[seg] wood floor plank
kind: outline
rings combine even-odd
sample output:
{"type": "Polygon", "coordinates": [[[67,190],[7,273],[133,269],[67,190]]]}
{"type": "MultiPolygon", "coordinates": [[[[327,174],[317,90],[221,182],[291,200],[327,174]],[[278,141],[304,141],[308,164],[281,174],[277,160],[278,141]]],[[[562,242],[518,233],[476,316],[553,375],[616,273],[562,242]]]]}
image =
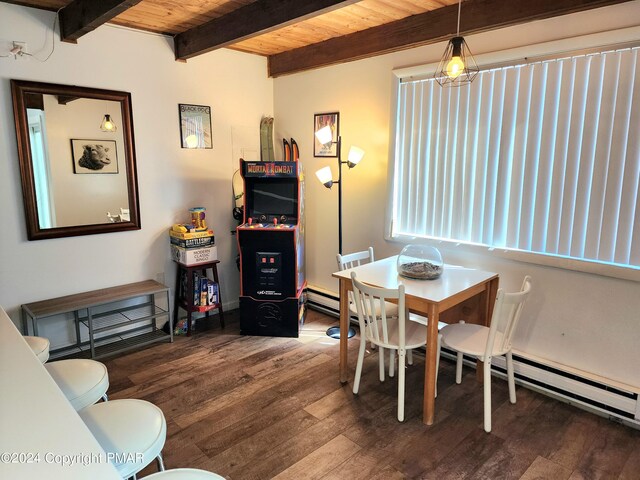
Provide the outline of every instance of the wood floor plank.
{"type": "Polygon", "coordinates": [[[634,447],[630,456],[623,467],[621,472],[619,476],[619,480],[632,480],[637,479],[640,475],[640,439],[637,435],[633,440],[634,447]]]}
{"type": "Polygon", "coordinates": [[[544,456],[550,460],[570,470],[575,470],[581,462],[583,457],[595,440],[594,432],[597,431],[602,420],[594,415],[585,417],[584,415],[572,414],[570,419],[563,433],[562,437],[558,438],[557,444],[550,448],[544,456]]]}
{"type": "Polygon", "coordinates": [[[522,476],[519,480],[542,480],[546,479],[553,480],[563,480],[568,479],[571,475],[571,470],[565,468],[543,457],[537,457],[530,467],[522,476]]]}
{"type": "Polygon", "coordinates": [[[380,465],[384,460],[363,450],[354,455],[345,462],[336,465],[326,476],[322,477],[322,480],[342,480],[346,479],[353,480],[367,480],[371,478],[380,471],[380,465]]]}
{"type": "Polygon", "coordinates": [[[474,429],[452,450],[437,464],[436,468],[422,474],[420,478],[427,479],[441,479],[446,477],[453,478],[474,478],[475,473],[489,458],[498,453],[503,446],[504,440],[492,435],[488,435],[482,430],[474,429]]]}
{"type": "MultiPolygon", "coordinates": [[[[592,433],[596,439],[592,442],[578,465],[578,469],[583,472],[600,471],[606,472],[616,477],[621,474],[623,468],[631,456],[639,445],[640,432],[635,430],[621,428],[613,422],[602,420],[599,423],[599,428],[592,433]]],[[[638,472],[638,478],[640,478],[640,472],[638,472]]]]}
{"type": "Polygon", "coordinates": [[[472,477],[475,480],[516,480],[521,478],[538,456],[531,451],[512,445],[506,441],[502,448],[500,449],[479,467],[474,473],[472,477]]]}
{"type": "Polygon", "coordinates": [[[342,435],[339,435],[334,438],[290,467],[275,476],[273,480],[298,480],[302,478],[310,480],[320,479],[330,471],[334,469],[333,465],[340,465],[347,461],[362,448],[342,435]],[[332,459],[328,463],[327,459],[332,459]]]}

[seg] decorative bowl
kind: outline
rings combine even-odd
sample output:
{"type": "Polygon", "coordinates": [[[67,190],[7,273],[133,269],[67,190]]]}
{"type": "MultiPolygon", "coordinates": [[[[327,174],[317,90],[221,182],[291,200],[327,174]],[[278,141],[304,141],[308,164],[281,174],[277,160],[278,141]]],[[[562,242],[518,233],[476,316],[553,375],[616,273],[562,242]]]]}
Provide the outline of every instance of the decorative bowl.
{"type": "Polygon", "coordinates": [[[430,280],[438,278],[442,274],[444,265],[440,251],[435,247],[423,245],[406,245],[398,256],[397,265],[397,270],[399,275],[407,278],[423,280],[430,280]]]}

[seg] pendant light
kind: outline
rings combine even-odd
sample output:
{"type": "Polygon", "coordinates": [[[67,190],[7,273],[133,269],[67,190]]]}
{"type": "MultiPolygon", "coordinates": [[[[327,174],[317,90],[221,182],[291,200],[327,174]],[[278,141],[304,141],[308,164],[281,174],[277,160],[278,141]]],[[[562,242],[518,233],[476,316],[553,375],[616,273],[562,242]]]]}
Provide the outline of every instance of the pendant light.
{"type": "Polygon", "coordinates": [[[479,69],[464,39],[460,34],[461,0],[459,0],[458,9],[457,34],[449,42],[446,48],[443,56],[434,75],[435,80],[442,86],[461,86],[472,82],[478,73],[479,69]]]}
{"type": "Polygon", "coordinates": [[[100,127],[101,131],[106,132],[114,132],[118,129],[117,128],[110,115],[109,114],[105,114],[101,123],[100,127]]]}

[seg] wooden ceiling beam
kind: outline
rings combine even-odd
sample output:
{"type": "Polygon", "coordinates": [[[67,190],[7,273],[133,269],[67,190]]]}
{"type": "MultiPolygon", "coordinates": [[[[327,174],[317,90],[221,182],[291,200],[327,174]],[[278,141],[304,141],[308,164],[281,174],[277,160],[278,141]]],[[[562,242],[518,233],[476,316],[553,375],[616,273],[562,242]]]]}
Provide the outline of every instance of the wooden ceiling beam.
{"type": "Polygon", "coordinates": [[[65,42],[76,43],[78,38],[92,31],[140,2],[142,0],[103,0],[99,1],[91,0],[74,0],[68,5],[61,9],[59,13],[61,40],[65,42]]]}
{"type": "MultiPolygon", "coordinates": [[[[447,40],[456,33],[458,6],[456,4],[412,16],[386,24],[303,47],[268,56],[269,76],[274,77],[388,53],[447,40]]],[[[629,0],[465,0],[462,4],[460,30],[461,34],[468,35],[547,18],[625,2],[629,0]]]]}
{"type": "Polygon", "coordinates": [[[290,25],[357,2],[359,0],[259,0],[175,36],[175,51],[177,60],[185,60],[232,44],[250,38],[290,25]]]}

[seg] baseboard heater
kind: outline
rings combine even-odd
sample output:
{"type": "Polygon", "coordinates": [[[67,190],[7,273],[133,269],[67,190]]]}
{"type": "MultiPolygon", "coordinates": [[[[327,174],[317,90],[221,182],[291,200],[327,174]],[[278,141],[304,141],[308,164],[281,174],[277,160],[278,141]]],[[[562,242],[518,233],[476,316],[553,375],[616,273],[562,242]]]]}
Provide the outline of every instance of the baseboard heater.
{"type": "MultiPolygon", "coordinates": [[[[608,384],[605,379],[594,379],[576,372],[572,372],[530,357],[526,353],[514,350],[513,354],[515,377],[518,384],[531,389],[620,423],[623,423],[640,430],[640,388],[625,388],[612,382],[608,384]]],[[[308,288],[308,307],[333,316],[339,316],[339,299],[334,293],[315,288],[308,288]]],[[[506,378],[506,367],[504,357],[497,357],[492,364],[492,373],[499,377],[506,378]]],[[[455,352],[442,348],[442,356],[455,361],[455,352]]],[[[475,366],[475,359],[465,356],[464,360],[466,365],[475,366]]],[[[357,319],[352,317],[351,322],[357,324],[357,319]]]]}

